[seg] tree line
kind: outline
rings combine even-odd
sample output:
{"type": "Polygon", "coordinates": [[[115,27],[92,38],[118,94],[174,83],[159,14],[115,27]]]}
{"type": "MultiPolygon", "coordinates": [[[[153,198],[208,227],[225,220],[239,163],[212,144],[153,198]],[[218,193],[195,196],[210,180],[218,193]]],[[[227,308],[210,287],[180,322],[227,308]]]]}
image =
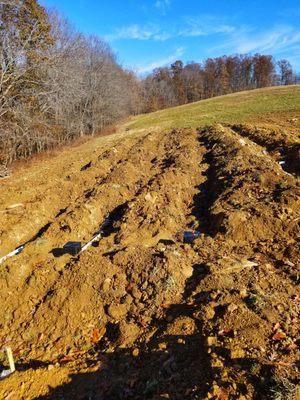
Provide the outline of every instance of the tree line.
{"type": "Polygon", "coordinates": [[[240,91],[277,85],[288,85],[297,83],[299,78],[294,73],[291,64],[285,59],[276,62],[272,56],[257,54],[253,56],[247,55],[226,56],[215,58],[209,58],[202,63],[196,63],[192,62],[185,65],[182,61],[178,60],[169,67],[155,69],[152,73],[143,80],[144,112],[150,112],[169,107],[185,104],[187,103],[240,91]]]}
{"type": "Polygon", "coordinates": [[[16,159],[27,157],[37,152],[55,147],[59,144],[70,141],[85,134],[94,134],[126,116],[140,112],[140,84],[133,73],[124,69],[117,63],[116,58],[109,46],[97,36],[86,36],[75,30],[68,21],[55,12],[48,12],[35,0],[0,0],[0,164],[7,164],[16,159]]]}
{"type": "Polygon", "coordinates": [[[189,63],[184,65],[182,61],[177,61],[169,67],[156,69],[149,75],[142,79],[130,70],[125,69],[118,63],[115,55],[109,45],[98,37],[84,35],[73,28],[71,24],[56,12],[48,11],[35,0],[0,0],[0,165],[7,165],[13,161],[73,140],[84,135],[92,135],[127,116],[161,109],[233,92],[277,84],[284,85],[294,83],[296,78],[287,59],[276,63],[271,56],[262,55],[226,56],[207,60],[202,63],[189,63]]]}

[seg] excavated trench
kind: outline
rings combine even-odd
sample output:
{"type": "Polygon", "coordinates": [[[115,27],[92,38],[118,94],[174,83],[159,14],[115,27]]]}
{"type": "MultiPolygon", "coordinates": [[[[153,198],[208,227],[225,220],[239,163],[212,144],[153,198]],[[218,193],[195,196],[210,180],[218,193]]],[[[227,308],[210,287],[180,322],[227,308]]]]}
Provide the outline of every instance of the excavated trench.
{"type": "MultiPolygon", "coordinates": [[[[29,235],[22,253],[5,261],[1,270],[1,343],[13,347],[17,363],[17,372],[0,384],[0,393],[3,398],[13,392],[22,399],[24,389],[28,399],[159,399],[247,399],[270,398],[279,376],[297,386],[297,358],[299,354],[296,316],[300,309],[298,298],[299,280],[295,279],[299,270],[295,262],[300,257],[296,245],[299,232],[299,187],[296,174],[285,174],[269,146],[254,138],[257,134],[235,126],[217,125],[206,129],[148,133],[141,137],[124,139],[121,143],[81,162],[77,169],[78,183],[73,176],[71,185],[78,186],[74,199],[53,208],[49,222],[29,235]],[[63,253],[56,258],[52,250],[62,248],[69,241],[87,243],[101,230],[101,235],[86,251],[75,256],[63,253]]],[[[2,241],[7,241],[11,235],[5,231],[2,241]]],[[[24,229],[21,217],[17,227],[24,229]]]]}

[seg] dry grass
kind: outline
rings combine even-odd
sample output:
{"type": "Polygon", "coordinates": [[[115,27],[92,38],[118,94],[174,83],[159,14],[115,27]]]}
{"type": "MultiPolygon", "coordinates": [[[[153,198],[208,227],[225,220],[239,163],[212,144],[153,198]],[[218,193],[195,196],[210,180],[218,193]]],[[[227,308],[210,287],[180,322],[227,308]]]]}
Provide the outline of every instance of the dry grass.
{"type": "Polygon", "coordinates": [[[71,143],[64,144],[52,150],[42,152],[31,157],[25,160],[20,160],[13,163],[10,168],[14,173],[21,172],[26,168],[59,155],[65,151],[78,147],[97,138],[115,134],[125,130],[130,134],[134,130],[138,131],[152,129],[167,129],[188,127],[195,128],[215,123],[241,123],[252,119],[257,119],[261,116],[271,115],[288,112],[300,112],[300,85],[295,86],[277,87],[260,89],[236,93],[205,100],[190,104],[129,118],[127,121],[122,121],[116,126],[109,127],[93,136],[84,136],[71,143]]]}
{"type": "Polygon", "coordinates": [[[295,384],[284,378],[280,379],[277,379],[276,386],[272,391],[273,393],[273,399],[276,400],[299,400],[300,398],[300,386],[295,384]]]}
{"type": "Polygon", "coordinates": [[[15,173],[20,172],[32,166],[58,156],[64,152],[73,149],[77,148],[84,144],[97,138],[112,135],[117,132],[117,126],[110,126],[92,136],[90,135],[85,135],[81,137],[77,138],[77,139],[70,143],[65,143],[58,146],[50,150],[44,151],[37,154],[33,154],[31,157],[24,159],[14,161],[9,167],[11,171],[15,173]]]}
{"type": "Polygon", "coordinates": [[[279,113],[299,111],[300,105],[300,84],[294,86],[276,87],[252,90],[213,98],[177,107],[139,116],[132,118],[126,126],[130,129],[138,129],[153,128],[159,126],[162,128],[177,128],[190,127],[194,128],[215,123],[228,123],[243,122],[270,113],[279,113]]]}

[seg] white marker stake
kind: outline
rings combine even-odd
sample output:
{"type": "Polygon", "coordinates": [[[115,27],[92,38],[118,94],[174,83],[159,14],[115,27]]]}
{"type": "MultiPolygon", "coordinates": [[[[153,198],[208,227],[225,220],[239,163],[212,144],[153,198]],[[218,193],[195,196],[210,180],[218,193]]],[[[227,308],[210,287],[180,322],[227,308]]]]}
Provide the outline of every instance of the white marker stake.
{"type": "Polygon", "coordinates": [[[20,253],[24,250],[24,246],[21,246],[15,250],[11,252],[5,256],[1,258],[0,259],[0,264],[4,262],[7,259],[16,255],[20,253]]]}
{"type": "Polygon", "coordinates": [[[96,241],[101,238],[102,232],[101,232],[98,234],[90,241],[85,245],[82,247],[81,252],[81,253],[85,251],[88,248],[96,241]]]}
{"type": "Polygon", "coordinates": [[[11,373],[13,373],[15,370],[15,365],[13,357],[12,351],[10,347],[7,347],[6,350],[8,360],[10,368],[11,373]]]}

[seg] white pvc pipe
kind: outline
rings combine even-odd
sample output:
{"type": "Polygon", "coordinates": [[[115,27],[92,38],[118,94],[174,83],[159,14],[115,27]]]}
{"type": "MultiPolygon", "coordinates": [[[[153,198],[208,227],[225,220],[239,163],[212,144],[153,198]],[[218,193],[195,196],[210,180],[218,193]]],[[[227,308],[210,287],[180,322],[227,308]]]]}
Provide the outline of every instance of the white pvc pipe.
{"type": "Polygon", "coordinates": [[[0,259],[0,264],[4,262],[7,259],[16,255],[20,253],[24,250],[24,246],[21,246],[19,247],[5,256],[1,258],[0,259]]]}

